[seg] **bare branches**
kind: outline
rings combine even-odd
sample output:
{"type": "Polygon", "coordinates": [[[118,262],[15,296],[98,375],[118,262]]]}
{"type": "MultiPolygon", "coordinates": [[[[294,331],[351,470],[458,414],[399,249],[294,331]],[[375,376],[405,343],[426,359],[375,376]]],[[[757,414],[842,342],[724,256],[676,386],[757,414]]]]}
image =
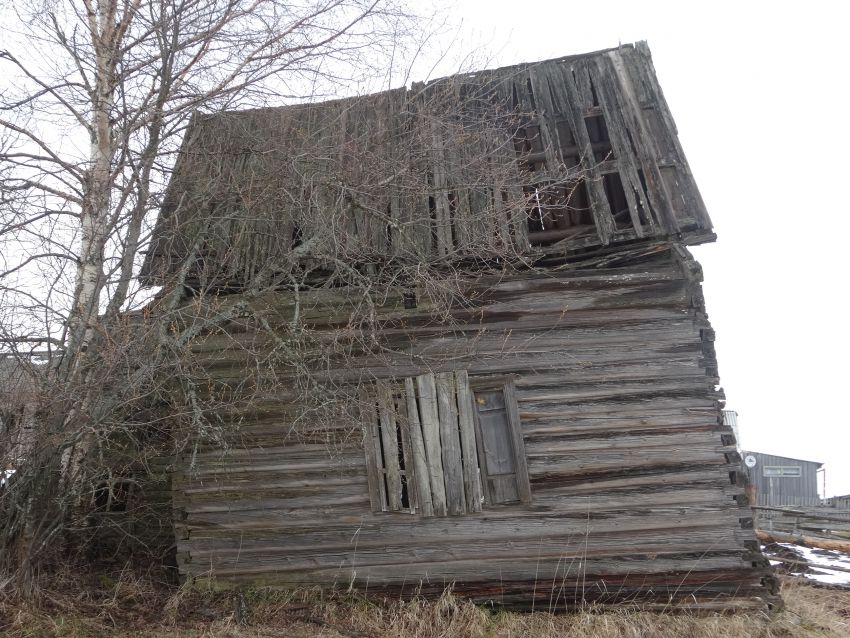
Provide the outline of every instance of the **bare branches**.
{"type": "Polygon", "coordinates": [[[8,131],[19,134],[44,152],[43,154],[27,153],[5,153],[3,158],[26,157],[43,162],[51,162],[75,177],[80,178],[82,175],[82,170],[77,166],[62,158],[58,153],[53,150],[47,142],[34,132],[24,127],[17,125],[10,121],[0,118],[0,127],[8,131]]]}
{"type": "Polygon", "coordinates": [[[30,255],[23,261],[19,264],[0,273],[0,278],[5,278],[14,273],[26,267],[30,263],[37,260],[41,260],[50,258],[55,259],[63,259],[70,260],[76,264],[77,259],[64,253],[49,252],[30,255]]]}
{"type": "MultiPolygon", "coordinates": [[[[88,511],[101,480],[112,482],[115,472],[103,464],[116,433],[135,442],[134,423],[149,437],[159,426],[158,417],[138,417],[151,402],[172,400],[166,379],[190,378],[193,364],[186,354],[194,340],[226,323],[243,320],[249,304],[217,305],[213,297],[199,316],[174,315],[190,288],[199,296],[206,294],[188,276],[215,226],[202,226],[189,242],[187,259],[164,296],[155,299],[156,321],[148,311],[132,312],[152,298],[136,281],[157,211],[167,199],[166,188],[183,134],[194,111],[239,106],[263,106],[282,95],[307,97],[344,75],[355,81],[372,69],[381,72],[387,57],[383,46],[414,22],[397,0],[110,0],[56,1],[45,8],[37,3],[19,6],[21,20],[0,57],[2,74],[13,79],[0,95],[0,248],[5,270],[0,271],[0,353],[16,353],[19,366],[28,371],[32,390],[22,408],[39,434],[14,449],[33,474],[20,467],[15,489],[9,488],[0,497],[0,543],[17,548],[0,568],[12,568],[12,556],[24,556],[25,567],[47,552],[73,511],[88,511]],[[49,347],[49,362],[34,365],[19,348],[26,344],[49,347]]],[[[287,281],[301,286],[299,273],[276,271],[272,263],[254,289],[256,296],[287,281]]],[[[201,403],[175,404],[175,414],[202,428],[201,403]]],[[[298,254],[322,260],[326,246],[306,241],[298,254]]]]}
{"type": "MultiPolygon", "coordinates": [[[[90,128],[89,124],[84,118],[82,113],[76,109],[64,95],[64,91],[73,87],[73,83],[62,80],[53,85],[47,83],[31,72],[29,68],[8,51],[0,51],[0,59],[4,59],[9,61],[40,89],[18,101],[4,105],[3,110],[13,111],[28,103],[37,102],[39,98],[48,95],[54,99],[72,114],[80,125],[86,129],[90,128]]],[[[56,25],[59,34],[58,25],[56,25]]],[[[60,42],[64,39],[60,38],[60,42]]]]}
{"type": "MultiPolygon", "coordinates": [[[[83,201],[78,197],[46,184],[40,183],[30,179],[21,179],[11,178],[4,187],[7,192],[32,189],[32,190],[41,191],[48,195],[52,195],[72,204],[80,205],[83,201]]],[[[8,226],[2,230],[9,231],[8,226]]],[[[52,214],[51,211],[45,214],[52,214]]]]}
{"type": "Polygon", "coordinates": [[[83,4],[83,11],[61,5],[43,15],[33,14],[28,30],[45,48],[55,44],[54,58],[23,57],[8,50],[2,55],[33,89],[0,105],[11,113],[25,105],[32,114],[57,115],[56,126],[68,115],[64,132],[41,120],[42,133],[8,118],[0,121],[0,129],[19,136],[20,142],[7,148],[1,157],[20,166],[1,187],[7,192],[38,191],[53,210],[61,208],[50,202],[53,197],[79,209],[81,235],[72,241],[83,241],[77,252],[81,269],[75,279],[90,281],[76,292],[92,297],[109,296],[103,302],[75,304],[79,311],[106,303],[114,313],[134,292],[130,283],[146,222],[160,200],[165,179],[161,169],[168,165],[191,110],[228,104],[254,95],[264,100],[280,79],[287,95],[298,85],[312,91],[317,77],[334,75],[334,69],[360,57],[365,45],[378,52],[382,37],[405,22],[406,16],[391,0],[319,0],[285,4],[275,0],[189,0],[170,2],[94,0],[83,4]],[[88,257],[98,258],[108,246],[120,247],[118,288],[110,288],[107,276],[95,273],[88,257]],[[89,152],[82,155],[83,137],[75,134],[74,127],[88,139],[89,152]]]}

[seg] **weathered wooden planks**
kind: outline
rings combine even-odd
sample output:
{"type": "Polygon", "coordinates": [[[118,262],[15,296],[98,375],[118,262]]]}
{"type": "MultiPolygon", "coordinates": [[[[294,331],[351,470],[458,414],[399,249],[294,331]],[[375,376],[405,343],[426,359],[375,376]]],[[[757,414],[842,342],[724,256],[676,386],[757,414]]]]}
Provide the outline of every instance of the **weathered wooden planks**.
{"type": "Polygon", "coordinates": [[[383,478],[377,471],[378,464],[377,453],[380,448],[380,433],[378,429],[378,417],[375,410],[375,404],[368,392],[360,392],[360,407],[363,426],[363,444],[367,457],[367,472],[370,500],[373,509],[377,510],[381,508],[386,499],[386,484],[383,478]]]}
{"type": "Polygon", "coordinates": [[[305,269],[317,273],[308,283],[332,287],[253,295],[212,295],[186,310],[188,322],[239,302],[246,316],[198,337],[193,347],[199,391],[230,405],[212,415],[226,424],[219,440],[198,442],[192,471],[177,470],[172,480],[181,574],[187,578],[275,584],[354,584],[380,591],[438,591],[447,585],[476,599],[518,605],[548,601],[622,601],[710,608],[763,605],[771,599],[743,500],[732,432],[721,423],[716,359],[698,281],[700,270],[680,245],[709,240],[711,225],[691,176],[644,45],[437,80],[370,96],[327,103],[196,117],[187,138],[143,274],[150,283],[162,280],[202,235],[204,250],[190,279],[225,293],[305,269]],[[297,324],[300,349],[316,362],[311,381],[327,389],[319,407],[299,394],[301,369],[279,353],[297,324]],[[410,265],[454,274],[455,299],[431,286],[401,283],[376,290],[410,265]],[[334,265],[345,263],[359,276],[383,273],[381,283],[361,289],[338,287],[334,265]],[[369,306],[367,323],[352,320],[362,305],[369,306]],[[475,277],[484,263],[502,270],[475,277]]]}
{"type": "Polygon", "coordinates": [[[436,376],[436,386],[442,457],[446,490],[448,513],[454,515],[464,513],[466,500],[464,489],[464,480],[457,414],[455,387],[453,373],[441,373],[436,376]]]}
{"type": "Polygon", "coordinates": [[[428,374],[416,377],[416,386],[424,443],[427,457],[428,473],[432,497],[434,515],[443,516],[447,513],[447,495],[444,480],[444,474],[442,462],[442,452],[440,442],[439,418],[437,404],[436,386],[432,375],[428,374]]]}
{"type": "Polygon", "coordinates": [[[475,434],[473,398],[469,388],[468,374],[466,370],[459,370],[454,372],[462,459],[464,459],[463,468],[463,481],[467,512],[476,512],[481,511],[483,497],[477,463],[471,462],[477,458],[478,452],[475,434]]]}
{"type": "MultiPolygon", "coordinates": [[[[356,399],[367,423],[364,436],[346,437],[346,426],[302,418],[295,432],[290,424],[299,411],[285,396],[236,412],[243,424],[228,455],[211,448],[197,453],[198,470],[175,481],[175,506],[181,514],[180,569],[185,578],[212,578],[225,583],[311,584],[354,583],[372,591],[438,590],[452,581],[465,596],[515,605],[528,604],[541,592],[573,600],[668,602],[706,606],[764,605],[771,595],[759,581],[765,574],[751,551],[752,530],[742,529],[737,502],[743,487],[731,484],[729,474],[737,468],[723,456],[732,448],[720,439],[729,430],[720,424],[713,351],[695,282],[665,256],[627,267],[599,272],[560,273],[540,280],[522,274],[472,284],[479,308],[458,308],[452,328],[411,322],[385,334],[404,357],[375,364],[366,352],[343,364],[370,369],[356,399]],[[482,494],[469,465],[460,464],[462,493],[452,496],[447,488],[443,438],[453,436],[462,460],[476,444],[476,432],[468,430],[476,387],[503,388],[501,397],[521,425],[522,460],[527,466],[527,493],[510,504],[480,507],[482,494]],[[379,482],[369,470],[369,444],[393,448],[380,429],[383,406],[390,421],[405,429],[401,453],[418,501],[413,511],[381,511],[379,482]],[[466,514],[451,515],[461,503],[466,514]]],[[[217,351],[208,343],[197,352],[218,370],[242,368],[241,349],[217,351]]],[[[335,328],[319,319],[324,302],[316,302],[314,330],[332,335],[335,328]]]]}
{"type": "Polygon", "coordinates": [[[365,456],[373,511],[406,511],[427,516],[459,515],[482,510],[482,493],[478,462],[478,453],[472,403],[473,397],[465,370],[453,373],[425,374],[399,382],[379,380],[360,389],[360,417],[363,421],[365,456]]]}
{"type": "Polygon", "coordinates": [[[194,117],[141,275],[154,284],[173,272],[201,233],[205,250],[194,277],[214,286],[217,280],[230,289],[286,270],[301,258],[332,257],[370,268],[391,258],[395,263],[452,263],[471,257],[521,259],[542,257],[561,258],[572,251],[676,234],[685,242],[699,243],[710,239],[711,224],[687,163],[644,44],[454,77],[371,95],[328,102],[194,117]]]}
{"type": "Polygon", "coordinates": [[[416,477],[415,485],[422,514],[427,517],[434,516],[435,512],[433,501],[431,484],[439,474],[436,467],[433,471],[433,477],[428,461],[428,457],[425,446],[425,440],[420,418],[418,404],[416,400],[416,387],[413,378],[406,378],[404,384],[405,396],[409,427],[411,434],[411,447],[416,477]]]}

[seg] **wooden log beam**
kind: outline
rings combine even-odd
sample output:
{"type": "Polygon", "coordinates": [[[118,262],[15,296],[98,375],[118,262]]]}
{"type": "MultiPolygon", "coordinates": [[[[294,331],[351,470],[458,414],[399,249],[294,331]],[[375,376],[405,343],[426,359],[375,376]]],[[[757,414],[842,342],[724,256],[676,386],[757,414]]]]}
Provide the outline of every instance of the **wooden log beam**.
{"type": "Polygon", "coordinates": [[[850,553],[850,541],[841,541],[805,536],[797,536],[773,531],[769,532],[762,530],[755,530],[756,536],[759,541],[764,542],[787,543],[803,544],[807,546],[821,549],[838,551],[850,553]]]}
{"type": "Polygon", "coordinates": [[[794,565],[800,565],[811,568],[836,571],[841,572],[850,573],[850,568],[835,566],[830,566],[822,565],[803,560],[792,559],[770,554],[765,555],[771,560],[794,565]]]}

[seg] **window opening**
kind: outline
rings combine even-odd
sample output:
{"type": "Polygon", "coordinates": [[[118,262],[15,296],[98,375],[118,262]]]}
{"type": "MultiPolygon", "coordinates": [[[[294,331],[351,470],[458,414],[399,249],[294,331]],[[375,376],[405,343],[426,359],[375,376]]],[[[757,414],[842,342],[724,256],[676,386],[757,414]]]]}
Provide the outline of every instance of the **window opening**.
{"type": "Polygon", "coordinates": [[[413,309],[417,308],[417,296],[415,290],[407,290],[402,293],[403,307],[406,309],[413,309]]]}
{"type": "Polygon", "coordinates": [[[475,396],[482,443],[482,464],[486,469],[486,493],[490,495],[490,500],[495,503],[506,503],[518,501],[518,494],[516,486],[516,472],[514,462],[514,454],[509,434],[509,429],[502,391],[477,392],[475,396]]]}
{"type": "Polygon", "coordinates": [[[575,142],[571,128],[567,120],[558,120],[556,123],[558,137],[563,150],[571,146],[575,146],[575,142]]]}
{"type": "MultiPolygon", "coordinates": [[[[539,124],[529,123],[517,129],[514,138],[514,145],[521,167],[533,179],[523,187],[526,204],[526,219],[529,243],[533,246],[548,246],[564,240],[572,240],[594,235],[596,228],[586,180],[581,169],[583,148],[579,148],[568,120],[560,119],[555,122],[564,170],[576,169],[575,175],[562,182],[533,182],[534,174],[546,166],[544,147],[539,124]]],[[[619,230],[631,228],[631,220],[627,198],[619,174],[610,173],[603,176],[603,187],[619,230]]],[[[592,161],[599,162],[613,160],[611,141],[604,116],[600,114],[584,118],[593,155],[592,161]]],[[[638,214],[645,216],[642,210],[638,214]]]]}
{"type": "MultiPolygon", "coordinates": [[[[408,473],[406,468],[405,457],[406,441],[403,440],[402,429],[396,420],[396,431],[397,455],[401,487],[400,503],[401,509],[406,510],[411,507],[408,488],[408,473]]],[[[400,414],[399,410],[400,396],[393,396],[393,402],[396,414],[400,414]]]]}
{"type": "Polygon", "coordinates": [[[526,85],[527,93],[529,97],[532,110],[537,111],[536,101],[530,77],[526,81],[526,85]]]}
{"type": "Polygon", "coordinates": [[[530,243],[536,246],[545,246],[567,238],[575,238],[596,232],[586,184],[583,179],[575,182],[548,184],[541,184],[525,187],[525,193],[527,204],[527,217],[530,243]]]}
{"type": "Polygon", "coordinates": [[[603,114],[585,118],[585,125],[594,155],[594,159],[598,162],[614,159],[608,130],[603,114]]]}
{"type": "Polygon", "coordinates": [[[593,106],[599,106],[600,104],[596,88],[594,83],[592,77],[588,77],[591,93],[593,106]]]}
{"type": "Polygon", "coordinates": [[[611,173],[603,175],[603,188],[617,229],[619,230],[632,228],[631,216],[628,202],[619,173],[611,173]]]}
{"type": "Polygon", "coordinates": [[[361,404],[370,499],[374,511],[418,513],[424,516],[445,516],[477,512],[486,506],[530,501],[526,463],[515,401],[511,386],[472,391],[466,371],[430,374],[398,381],[378,381],[373,387],[364,389],[361,404]]]}

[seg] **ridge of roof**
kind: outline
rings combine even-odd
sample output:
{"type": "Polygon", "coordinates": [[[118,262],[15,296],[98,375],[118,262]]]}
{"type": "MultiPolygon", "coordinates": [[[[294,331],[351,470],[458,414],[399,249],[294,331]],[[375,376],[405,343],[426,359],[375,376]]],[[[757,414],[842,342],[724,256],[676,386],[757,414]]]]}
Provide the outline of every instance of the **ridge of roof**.
{"type": "Polygon", "coordinates": [[[503,74],[512,70],[520,72],[532,67],[563,62],[568,62],[595,57],[617,51],[628,50],[642,51],[649,56],[649,49],[646,41],[638,41],[634,43],[622,43],[617,46],[584,53],[566,55],[537,61],[523,62],[487,69],[461,72],[432,79],[412,82],[408,84],[390,89],[357,95],[344,96],[317,101],[305,101],[279,105],[207,112],[196,112],[197,116],[203,120],[207,121],[221,117],[236,117],[265,112],[272,112],[277,110],[305,108],[320,106],[329,106],[334,104],[351,100],[372,98],[376,96],[402,90],[408,91],[432,86],[445,81],[467,77],[472,78],[477,76],[503,74]]]}
{"type": "Polygon", "coordinates": [[[804,459],[796,457],[792,457],[784,455],[779,454],[775,454],[767,452],[762,452],[754,450],[744,450],[743,453],[744,455],[749,454],[758,454],[764,456],[769,456],[808,463],[813,463],[819,466],[823,466],[825,462],[821,462],[808,459],[804,459]]]}

